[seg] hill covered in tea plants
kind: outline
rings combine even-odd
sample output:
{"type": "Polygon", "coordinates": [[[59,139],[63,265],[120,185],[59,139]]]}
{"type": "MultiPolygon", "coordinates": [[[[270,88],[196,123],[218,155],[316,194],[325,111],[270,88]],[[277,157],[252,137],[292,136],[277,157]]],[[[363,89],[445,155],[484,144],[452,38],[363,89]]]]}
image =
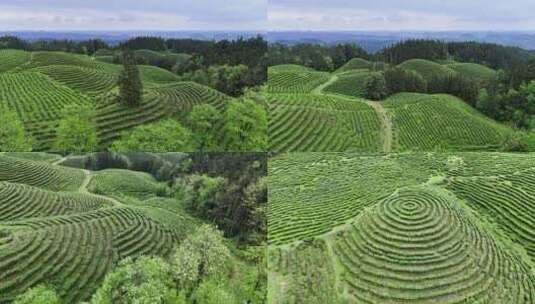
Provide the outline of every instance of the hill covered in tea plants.
{"type": "Polygon", "coordinates": [[[404,153],[381,156],[350,153],[292,153],[276,156],[269,162],[269,187],[270,207],[268,216],[269,268],[269,303],[532,303],[535,299],[535,236],[532,218],[535,214],[535,155],[480,152],[455,152],[451,153],[404,153]]]}
{"type": "Polygon", "coordinates": [[[104,147],[119,136],[123,132],[140,125],[158,121],[174,115],[187,113],[196,104],[211,104],[221,110],[232,98],[209,87],[188,81],[182,81],[176,74],[156,66],[140,65],[139,69],[144,91],[141,101],[137,106],[128,106],[118,102],[118,79],[123,65],[104,62],[95,57],[70,53],[41,51],[29,52],[18,50],[0,50],[0,106],[16,113],[30,136],[36,140],[35,150],[49,150],[56,137],[56,130],[59,122],[63,117],[62,109],[74,105],[90,105],[95,108],[94,116],[100,145],[104,147]]]}
{"type": "MultiPolygon", "coordinates": [[[[310,68],[296,65],[282,65],[270,67],[268,71],[268,81],[264,92],[269,108],[269,129],[270,151],[278,152],[333,151],[349,151],[372,152],[447,150],[457,151],[478,150],[499,150],[509,138],[516,136],[516,132],[511,127],[498,123],[482,114],[460,98],[447,94],[414,93],[402,92],[393,94],[380,101],[371,100],[368,93],[372,80],[384,78],[386,72],[393,69],[386,64],[354,58],[337,70],[331,73],[316,71],[310,68]]],[[[460,75],[477,79],[478,83],[486,83],[496,75],[495,71],[487,67],[473,63],[456,63],[446,62],[442,64],[426,60],[414,59],[403,62],[395,68],[423,81],[427,79],[446,79],[460,75]]]]}
{"type": "MultiPolygon", "coordinates": [[[[188,182],[199,177],[190,170],[191,160],[189,155],[181,153],[154,154],[138,153],[123,155],[101,153],[84,156],[62,157],[58,155],[39,153],[2,153],[0,157],[0,303],[11,303],[21,295],[38,291],[44,286],[55,293],[63,303],[78,303],[91,300],[95,303],[103,303],[103,297],[114,299],[116,291],[111,292],[107,286],[126,286],[130,290],[143,289],[152,284],[159,286],[156,294],[149,290],[142,294],[132,294],[139,300],[155,297],[179,297],[200,297],[203,291],[202,283],[211,284],[220,278],[213,292],[239,302],[262,298],[266,282],[261,280],[254,257],[255,246],[243,241],[238,249],[237,237],[223,238],[220,231],[207,225],[209,221],[194,213],[186,201],[198,195],[188,182]],[[219,260],[214,260],[209,271],[199,266],[196,283],[188,286],[188,295],[184,286],[172,283],[171,272],[176,280],[186,280],[180,261],[188,257],[191,264],[197,262],[196,242],[201,242],[205,254],[211,254],[212,246],[218,249],[219,260]],[[151,278],[151,273],[142,268],[148,265],[157,260],[162,268],[158,278],[151,278]],[[134,279],[115,273],[127,270],[133,262],[139,275],[134,279]],[[174,183],[175,178],[184,182],[179,185],[174,183]]],[[[227,173],[239,176],[240,172],[227,173]]]]}

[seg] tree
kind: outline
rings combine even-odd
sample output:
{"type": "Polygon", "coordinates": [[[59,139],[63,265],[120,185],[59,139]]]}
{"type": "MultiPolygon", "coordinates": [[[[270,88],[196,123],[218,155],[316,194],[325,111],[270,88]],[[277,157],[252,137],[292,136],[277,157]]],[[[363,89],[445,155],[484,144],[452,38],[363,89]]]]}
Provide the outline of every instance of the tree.
{"type": "Polygon", "coordinates": [[[421,75],[414,71],[410,70],[406,70],[398,67],[394,67],[394,68],[386,70],[384,75],[388,94],[395,94],[401,92],[416,92],[425,93],[427,90],[427,83],[421,75]]]}
{"type": "Polygon", "coordinates": [[[202,283],[196,291],[194,297],[194,298],[197,303],[208,304],[237,303],[238,303],[237,299],[231,291],[222,283],[214,280],[210,280],[202,283]]]}
{"type": "Polygon", "coordinates": [[[27,152],[32,150],[33,140],[26,133],[23,125],[18,116],[15,112],[10,111],[6,109],[0,109],[0,121],[2,122],[2,126],[0,129],[0,151],[7,152],[27,152]]]}
{"type": "Polygon", "coordinates": [[[122,153],[127,152],[141,151],[150,152],[161,152],[159,153],[174,151],[188,152],[194,150],[194,144],[192,138],[191,131],[184,127],[178,122],[169,118],[153,124],[137,126],[129,133],[122,136],[122,138],[113,142],[111,148],[113,151],[122,153]]]}
{"type": "Polygon", "coordinates": [[[214,107],[207,104],[201,104],[193,107],[188,117],[189,124],[188,124],[193,133],[193,139],[198,151],[214,151],[218,150],[218,137],[220,126],[222,122],[222,114],[214,107]]]}
{"type": "Polygon", "coordinates": [[[20,295],[15,299],[14,304],[57,304],[61,303],[59,297],[56,292],[52,289],[44,285],[39,285],[28,290],[20,295]]]}
{"type": "Polygon", "coordinates": [[[200,217],[208,219],[212,219],[216,216],[215,212],[218,204],[222,202],[221,196],[228,182],[224,177],[212,177],[205,175],[201,175],[193,174],[181,180],[181,183],[176,191],[175,190],[177,198],[183,201],[186,208],[191,212],[200,217]]]}
{"type": "Polygon", "coordinates": [[[90,105],[77,105],[66,107],[63,111],[63,118],[61,119],[56,133],[57,137],[55,144],[56,149],[63,152],[74,153],[92,152],[96,150],[98,145],[97,132],[93,119],[94,116],[93,109],[90,105]]]}
{"type": "Polygon", "coordinates": [[[171,272],[176,285],[176,290],[184,290],[188,297],[196,286],[200,279],[199,269],[200,269],[201,258],[200,253],[195,250],[195,248],[191,248],[191,242],[183,242],[176,250],[172,257],[171,264],[171,272]]]}
{"type": "MultiPolygon", "coordinates": [[[[192,292],[204,280],[209,280],[214,279],[222,282],[224,276],[228,275],[228,270],[227,265],[230,260],[230,252],[224,243],[221,232],[209,225],[201,225],[194,234],[188,236],[175,251],[171,259],[170,268],[173,279],[177,290],[185,291],[188,298],[192,292]]],[[[223,304],[228,302],[219,302],[223,304]]],[[[200,303],[206,303],[201,301],[200,303]]]]}
{"type": "Polygon", "coordinates": [[[367,79],[365,84],[366,92],[366,98],[373,100],[380,100],[384,99],[387,95],[387,91],[385,78],[382,73],[374,73],[367,79]]]}
{"type": "Polygon", "coordinates": [[[267,114],[265,109],[249,98],[244,98],[243,101],[234,101],[229,103],[226,113],[225,135],[227,139],[227,150],[234,151],[265,151],[267,148],[267,114]]]}
{"type": "Polygon", "coordinates": [[[107,274],[101,286],[92,297],[91,303],[98,304],[126,304],[137,303],[142,304],[165,303],[177,303],[180,297],[173,288],[173,284],[168,264],[162,258],[156,257],[141,256],[135,262],[130,258],[126,258],[120,262],[115,270],[107,274]]]}
{"type": "MultiPolygon", "coordinates": [[[[199,255],[198,274],[199,278],[212,278],[219,279],[228,274],[227,264],[230,258],[230,252],[224,243],[222,233],[212,226],[206,224],[201,226],[200,226],[194,234],[186,239],[181,246],[183,246],[193,252],[197,252],[199,255]]],[[[182,252],[187,252],[187,250],[183,250],[182,252]]]]}
{"type": "Polygon", "coordinates": [[[140,76],[140,73],[135,61],[135,56],[129,50],[124,50],[122,55],[123,69],[120,74],[118,82],[119,88],[119,97],[120,101],[126,104],[131,105],[138,105],[141,101],[143,88],[140,76]]]}

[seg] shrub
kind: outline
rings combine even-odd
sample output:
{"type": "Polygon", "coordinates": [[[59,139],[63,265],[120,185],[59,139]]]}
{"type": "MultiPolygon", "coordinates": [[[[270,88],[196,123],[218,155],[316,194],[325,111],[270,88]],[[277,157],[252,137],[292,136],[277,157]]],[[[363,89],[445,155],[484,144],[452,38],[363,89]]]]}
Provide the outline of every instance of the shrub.
{"type": "Polygon", "coordinates": [[[29,289],[24,293],[20,295],[15,299],[14,304],[57,304],[61,303],[59,297],[56,292],[52,289],[44,285],[39,285],[30,289],[29,289]]]}
{"type": "Polygon", "coordinates": [[[267,114],[265,109],[261,106],[255,103],[252,99],[244,98],[244,100],[231,102],[228,106],[226,113],[225,134],[227,141],[227,150],[234,151],[265,151],[267,148],[267,114]]]}
{"type": "Polygon", "coordinates": [[[201,104],[193,107],[188,117],[189,125],[193,133],[193,141],[195,142],[196,146],[199,151],[215,151],[218,147],[218,133],[222,118],[220,112],[213,106],[206,104],[201,104]]]}
{"type": "Polygon", "coordinates": [[[28,152],[32,150],[32,145],[33,141],[25,132],[24,127],[22,123],[19,119],[16,113],[9,110],[0,108],[0,122],[2,122],[2,126],[0,129],[0,151],[7,152],[28,152]]]}
{"type": "Polygon", "coordinates": [[[186,152],[194,150],[194,144],[192,138],[191,131],[184,127],[178,122],[172,119],[166,119],[152,124],[135,127],[130,133],[124,135],[121,139],[117,140],[111,145],[111,149],[116,152],[122,153],[127,152],[139,152],[139,151],[159,153],[175,151],[181,151],[186,152]]]}
{"type": "Polygon", "coordinates": [[[141,256],[134,262],[131,258],[127,258],[121,261],[116,269],[112,272],[107,274],[102,285],[93,296],[91,303],[100,304],[145,303],[143,304],[159,303],[163,303],[176,296],[176,291],[173,289],[173,285],[168,264],[163,259],[156,257],[141,256]]]}
{"type": "Polygon", "coordinates": [[[91,152],[96,150],[98,145],[97,132],[96,127],[93,121],[94,111],[92,107],[88,105],[67,106],[63,111],[63,119],[61,120],[57,129],[57,138],[55,144],[55,148],[61,152],[76,153],[91,152]]]}

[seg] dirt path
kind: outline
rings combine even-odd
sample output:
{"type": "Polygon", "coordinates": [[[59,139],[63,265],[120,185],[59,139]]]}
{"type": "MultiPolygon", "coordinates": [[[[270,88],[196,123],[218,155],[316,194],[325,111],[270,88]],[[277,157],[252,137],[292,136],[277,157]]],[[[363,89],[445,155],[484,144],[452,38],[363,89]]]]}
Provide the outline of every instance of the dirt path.
{"type": "Polygon", "coordinates": [[[92,176],[92,175],[91,171],[84,169],[81,170],[85,173],[85,177],[78,191],[78,192],[89,195],[101,198],[110,201],[116,206],[123,206],[125,205],[114,198],[108,196],[96,194],[91,192],[89,192],[88,188],[87,188],[91,180],[92,176]]]}
{"type": "Polygon", "coordinates": [[[63,157],[51,163],[53,165],[58,165],[67,159],[67,157],[63,157]]]}
{"type": "Polygon", "coordinates": [[[383,149],[383,153],[390,153],[392,148],[393,133],[392,132],[392,124],[391,120],[386,111],[380,102],[372,101],[366,101],[366,103],[372,107],[376,112],[381,124],[382,133],[383,149]]]}
{"type": "Polygon", "coordinates": [[[315,88],[312,92],[314,94],[322,94],[323,89],[330,85],[331,84],[338,80],[338,76],[336,75],[332,75],[330,79],[326,82],[322,84],[315,88]]]}

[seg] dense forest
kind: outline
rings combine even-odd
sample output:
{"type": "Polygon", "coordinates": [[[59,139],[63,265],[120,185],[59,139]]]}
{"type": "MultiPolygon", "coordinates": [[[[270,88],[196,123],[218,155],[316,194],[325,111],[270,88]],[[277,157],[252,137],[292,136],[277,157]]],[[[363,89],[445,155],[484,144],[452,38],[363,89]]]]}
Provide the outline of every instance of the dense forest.
{"type": "Polygon", "coordinates": [[[488,43],[470,42],[446,42],[435,40],[408,40],[390,46],[376,53],[369,53],[357,45],[351,44],[324,45],[318,44],[299,44],[290,46],[277,43],[269,46],[268,61],[270,66],[284,64],[296,64],[306,66],[321,71],[335,71],[354,58],[361,58],[375,63],[374,67],[385,79],[373,79],[368,85],[370,98],[380,99],[399,92],[446,93],[459,97],[488,116],[499,121],[506,122],[518,128],[531,129],[535,127],[535,78],[535,57],[528,50],[488,43]],[[457,74],[424,79],[420,76],[395,66],[412,59],[423,59],[443,64],[460,62],[481,64],[498,71],[490,81],[482,82],[472,78],[457,74]]]}

